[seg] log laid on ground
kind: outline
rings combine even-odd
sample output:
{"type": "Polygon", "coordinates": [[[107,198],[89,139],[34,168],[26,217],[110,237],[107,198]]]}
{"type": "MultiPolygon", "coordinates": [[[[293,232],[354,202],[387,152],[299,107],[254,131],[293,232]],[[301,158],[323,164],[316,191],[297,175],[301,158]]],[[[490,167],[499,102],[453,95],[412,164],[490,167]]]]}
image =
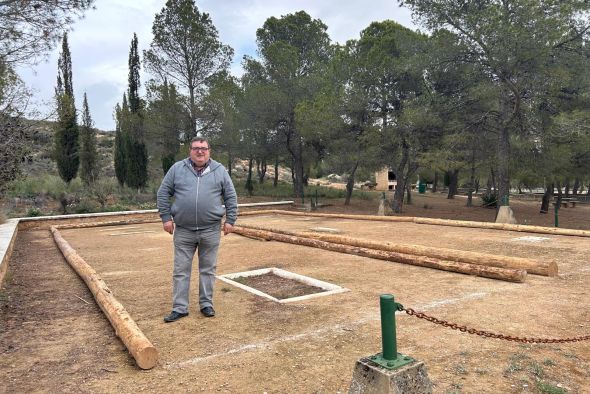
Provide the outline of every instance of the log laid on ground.
{"type": "Polygon", "coordinates": [[[321,249],[378,259],[419,266],[460,273],[513,282],[523,282],[526,277],[526,271],[506,268],[491,267],[474,264],[442,260],[423,256],[418,256],[395,252],[378,250],[334,243],[319,240],[274,233],[269,231],[250,229],[239,226],[234,226],[234,232],[241,235],[253,236],[283,242],[319,248],[321,249]]]}
{"type": "Polygon", "coordinates": [[[71,229],[84,228],[97,227],[110,226],[125,225],[142,224],[157,223],[161,223],[161,219],[130,219],[128,220],[120,220],[97,222],[92,222],[73,224],[64,224],[53,226],[59,229],[71,229]]]}
{"type": "Polygon", "coordinates": [[[504,223],[495,223],[471,221],[465,221],[429,218],[423,218],[415,217],[413,223],[422,224],[441,225],[461,227],[479,228],[523,232],[559,235],[573,236],[590,237],[590,231],[586,230],[581,230],[560,228],[556,228],[539,226],[523,225],[504,223]]]}
{"type": "Polygon", "coordinates": [[[414,218],[413,217],[393,216],[385,216],[363,215],[339,214],[311,213],[307,212],[302,212],[279,210],[257,210],[259,211],[240,212],[239,216],[263,215],[266,214],[278,214],[296,216],[313,217],[332,218],[345,219],[368,220],[390,222],[412,222],[414,218]]]}
{"type": "Polygon", "coordinates": [[[488,254],[442,248],[429,247],[418,245],[410,245],[398,244],[387,242],[379,242],[349,237],[330,234],[323,234],[315,232],[296,232],[280,229],[268,228],[260,226],[242,224],[241,227],[272,232],[281,234],[320,240],[328,242],[373,249],[422,256],[467,263],[504,268],[522,269],[534,274],[545,276],[557,276],[558,272],[557,264],[553,261],[547,262],[543,262],[531,259],[506,256],[499,256],[488,254]]]}
{"type": "Polygon", "coordinates": [[[382,216],[362,215],[327,214],[299,212],[280,210],[267,210],[265,211],[253,211],[240,213],[240,216],[258,215],[267,214],[279,214],[297,216],[336,218],[379,221],[394,222],[412,222],[418,224],[443,225],[448,226],[478,228],[523,232],[586,237],[590,237],[590,231],[584,230],[557,228],[538,226],[522,225],[502,223],[496,223],[442,219],[415,217],[382,216]]]}
{"type": "Polygon", "coordinates": [[[157,350],[145,336],[120,302],[115,298],[106,284],[100,277],[93,268],[86,263],[68,243],[53,225],[51,231],[55,241],[65,258],[71,266],[84,281],[92,293],[96,301],[105,314],[115,330],[116,334],[122,341],[136,361],[138,366],[143,369],[151,369],[157,364],[158,358],[158,354],[157,350]]]}

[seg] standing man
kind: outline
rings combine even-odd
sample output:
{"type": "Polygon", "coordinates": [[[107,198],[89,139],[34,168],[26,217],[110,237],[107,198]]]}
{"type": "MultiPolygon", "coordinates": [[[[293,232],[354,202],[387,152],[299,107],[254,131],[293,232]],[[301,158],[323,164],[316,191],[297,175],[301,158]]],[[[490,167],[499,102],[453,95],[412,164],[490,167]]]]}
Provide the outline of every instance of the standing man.
{"type": "Polygon", "coordinates": [[[173,308],[171,313],[163,318],[166,323],[173,322],[188,315],[190,280],[194,254],[198,248],[199,276],[199,301],[201,313],[207,317],[213,317],[215,313],[212,302],[218,248],[220,241],[220,223],[225,212],[226,218],[223,228],[224,235],[231,233],[237,217],[237,197],[234,186],[226,169],[219,163],[210,158],[210,147],[208,141],[203,138],[197,137],[192,139],[188,158],[175,163],[165,176],[157,193],[157,205],[163,224],[163,229],[173,235],[175,254],[173,276],[173,308]],[[170,197],[174,197],[174,202],[170,207],[170,197]],[[222,198],[225,205],[225,210],[222,205],[222,198]]]}

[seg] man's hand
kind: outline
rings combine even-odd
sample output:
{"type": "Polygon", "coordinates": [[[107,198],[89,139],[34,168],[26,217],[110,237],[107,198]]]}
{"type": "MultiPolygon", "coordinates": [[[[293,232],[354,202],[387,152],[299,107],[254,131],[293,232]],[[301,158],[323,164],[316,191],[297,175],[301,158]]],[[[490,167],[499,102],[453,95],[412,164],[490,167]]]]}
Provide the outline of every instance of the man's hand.
{"type": "Polygon", "coordinates": [[[173,234],[175,225],[174,226],[174,222],[171,220],[164,223],[163,222],[163,227],[164,231],[168,232],[169,234],[173,234]]]}
{"type": "Polygon", "coordinates": [[[224,235],[228,235],[228,234],[233,232],[234,231],[234,227],[233,225],[228,223],[224,223],[223,228],[224,235]]]}

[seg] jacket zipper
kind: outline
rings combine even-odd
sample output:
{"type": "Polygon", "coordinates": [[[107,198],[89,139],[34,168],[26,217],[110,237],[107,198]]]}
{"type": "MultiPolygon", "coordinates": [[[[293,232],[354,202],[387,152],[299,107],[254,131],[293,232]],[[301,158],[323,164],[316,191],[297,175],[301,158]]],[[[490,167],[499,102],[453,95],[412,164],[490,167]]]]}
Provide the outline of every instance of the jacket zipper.
{"type": "Polygon", "coordinates": [[[197,230],[199,230],[198,223],[198,200],[199,192],[200,180],[201,176],[198,176],[197,181],[197,189],[195,205],[196,209],[195,213],[196,219],[197,230]]]}

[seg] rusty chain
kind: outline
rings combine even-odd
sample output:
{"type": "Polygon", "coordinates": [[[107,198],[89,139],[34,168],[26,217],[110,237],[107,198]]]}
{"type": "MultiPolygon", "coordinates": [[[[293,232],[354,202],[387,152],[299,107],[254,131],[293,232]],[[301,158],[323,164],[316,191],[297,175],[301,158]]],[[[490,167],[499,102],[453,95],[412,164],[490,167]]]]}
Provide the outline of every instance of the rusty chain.
{"type": "Polygon", "coordinates": [[[404,308],[401,304],[397,304],[397,309],[404,312],[409,315],[456,330],[470,334],[475,334],[484,337],[526,343],[561,343],[576,342],[590,340],[590,335],[568,338],[557,339],[547,338],[537,338],[519,337],[495,333],[483,330],[478,330],[454,323],[450,323],[446,321],[426,314],[422,312],[418,312],[411,308],[404,308]]]}

